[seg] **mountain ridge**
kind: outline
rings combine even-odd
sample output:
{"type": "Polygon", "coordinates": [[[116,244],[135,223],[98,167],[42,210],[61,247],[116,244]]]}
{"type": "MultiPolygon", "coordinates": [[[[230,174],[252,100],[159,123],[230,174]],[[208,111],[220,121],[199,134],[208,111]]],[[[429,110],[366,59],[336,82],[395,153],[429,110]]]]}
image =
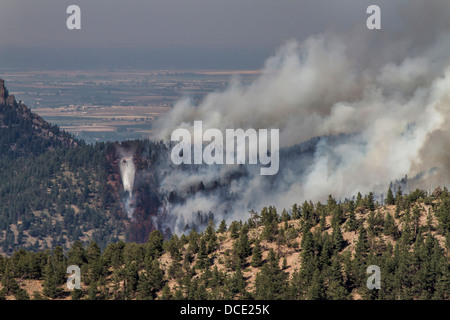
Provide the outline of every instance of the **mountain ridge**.
{"type": "Polygon", "coordinates": [[[6,154],[9,148],[15,155],[24,155],[30,151],[34,154],[38,154],[42,152],[60,147],[70,148],[74,148],[83,143],[75,138],[70,134],[61,129],[56,125],[52,125],[37,114],[32,112],[22,101],[17,102],[15,96],[10,94],[5,85],[5,81],[0,78],[0,127],[2,135],[2,154],[6,154]],[[14,140],[18,138],[24,145],[19,144],[14,140]]]}

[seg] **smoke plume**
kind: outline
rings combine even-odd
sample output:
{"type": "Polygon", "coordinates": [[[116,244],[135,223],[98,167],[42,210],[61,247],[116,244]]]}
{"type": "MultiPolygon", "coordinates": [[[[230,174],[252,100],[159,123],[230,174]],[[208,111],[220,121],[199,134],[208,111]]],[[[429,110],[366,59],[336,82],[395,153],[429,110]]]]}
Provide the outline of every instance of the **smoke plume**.
{"type": "Polygon", "coordinates": [[[172,130],[181,127],[193,130],[193,121],[202,120],[204,129],[217,128],[224,131],[228,128],[280,129],[280,147],[285,147],[280,156],[280,172],[274,177],[260,176],[255,168],[248,165],[238,179],[232,174],[244,169],[238,166],[205,166],[189,169],[168,171],[162,180],[161,189],[184,196],[185,201],[169,207],[170,224],[174,232],[183,232],[183,225],[195,220],[196,212],[214,213],[215,219],[246,219],[250,209],[260,210],[263,206],[274,205],[281,209],[306,200],[323,201],[330,194],[339,199],[373,191],[380,195],[386,192],[390,182],[402,179],[406,175],[413,180],[410,188],[448,185],[450,174],[449,134],[450,100],[450,27],[446,13],[450,12],[450,3],[433,1],[425,3],[413,1],[408,6],[400,8],[405,28],[412,30],[420,25],[419,32],[396,33],[363,31],[352,31],[347,34],[320,34],[300,42],[292,40],[266,61],[262,74],[249,85],[244,85],[235,77],[225,91],[208,94],[198,106],[187,98],[177,102],[169,113],[155,124],[155,139],[169,140],[172,130]],[[420,12],[431,12],[435,12],[432,25],[440,25],[424,37],[423,29],[429,25],[419,20],[420,12]],[[192,188],[200,184],[211,191],[198,190],[192,193],[192,188]],[[227,187],[219,189],[211,186],[215,184],[227,187]]]}
{"type": "Polygon", "coordinates": [[[123,150],[118,150],[121,155],[120,164],[120,171],[123,187],[125,193],[124,204],[125,209],[129,218],[133,220],[134,204],[133,189],[136,169],[133,160],[133,156],[125,153],[123,150]]]}

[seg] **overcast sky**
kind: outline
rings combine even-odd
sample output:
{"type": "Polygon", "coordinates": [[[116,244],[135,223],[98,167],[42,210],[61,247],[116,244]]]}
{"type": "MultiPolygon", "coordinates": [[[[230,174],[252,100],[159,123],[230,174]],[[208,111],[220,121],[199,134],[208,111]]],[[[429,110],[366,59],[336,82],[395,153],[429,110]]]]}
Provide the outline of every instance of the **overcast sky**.
{"type": "Polygon", "coordinates": [[[126,0],[0,0],[0,37],[2,46],[104,46],[108,47],[129,46],[188,45],[212,45],[216,44],[235,45],[278,45],[291,38],[300,39],[312,34],[335,28],[343,30],[359,25],[365,29],[366,11],[367,6],[375,2],[383,4],[387,22],[394,13],[389,1],[341,0],[126,0]],[[68,31],[65,22],[67,18],[66,9],[71,4],[79,5],[82,10],[82,31],[68,31]]]}
{"type": "MultiPolygon", "coordinates": [[[[383,0],[207,0],[5,0],[0,0],[0,49],[15,47],[42,48],[77,48],[154,49],[163,48],[219,50],[225,48],[229,50],[246,50],[243,59],[250,59],[250,55],[256,55],[255,61],[271,53],[290,39],[302,40],[309,36],[331,31],[344,33],[354,29],[370,34],[366,27],[366,8],[372,4],[379,4],[382,9],[382,32],[392,32],[402,26],[398,18],[398,4],[411,3],[407,0],[387,1],[383,0]],[[81,22],[82,30],[70,30],[66,29],[67,7],[74,4],[79,5],[82,11],[81,22]]],[[[11,62],[19,59],[10,53],[11,62]]]]}

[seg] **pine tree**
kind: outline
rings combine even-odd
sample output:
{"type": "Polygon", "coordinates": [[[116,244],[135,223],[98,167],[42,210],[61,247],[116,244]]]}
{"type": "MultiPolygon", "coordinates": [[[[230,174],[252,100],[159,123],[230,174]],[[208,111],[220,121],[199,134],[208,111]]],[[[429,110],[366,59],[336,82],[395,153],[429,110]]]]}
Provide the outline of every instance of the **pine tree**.
{"type": "Polygon", "coordinates": [[[163,240],[164,242],[163,236],[160,231],[156,230],[155,230],[150,233],[149,238],[146,245],[146,255],[147,259],[151,259],[151,260],[159,258],[160,256],[163,252],[163,240]]]}
{"type": "MultiPolygon", "coordinates": [[[[154,300],[158,291],[162,290],[164,283],[164,271],[160,267],[160,262],[156,259],[146,263],[145,272],[140,274],[138,283],[137,288],[138,295],[140,299],[149,300],[154,300]]],[[[190,274],[186,274],[188,280],[191,278],[190,274]]]]}
{"type": "Polygon", "coordinates": [[[126,297],[130,299],[134,298],[135,293],[137,290],[139,278],[139,268],[138,264],[134,261],[132,261],[132,262],[126,265],[125,266],[125,270],[124,276],[125,280],[125,284],[124,288],[126,297]]]}
{"type": "Polygon", "coordinates": [[[292,206],[292,211],[291,216],[293,220],[301,219],[300,218],[301,216],[300,209],[296,203],[292,206]]]}
{"type": "MultiPolygon", "coordinates": [[[[395,203],[398,208],[398,212],[400,212],[403,201],[403,193],[400,186],[398,186],[397,192],[395,198],[395,203]]],[[[396,218],[398,218],[397,214],[397,210],[396,213],[396,218]]]]}
{"type": "Polygon", "coordinates": [[[217,233],[225,233],[227,230],[227,226],[225,220],[222,220],[217,231],[217,233]]]}
{"type": "Polygon", "coordinates": [[[58,297],[62,292],[62,288],[59,287],[61,283],[61,279],[58,277],[58,273],[56,269],[55,263],[51,257],[49,257],[48,260],[47,264],[44,270],[44,281],[43,294],[48,297],[52,299],[54,299],[58,297]]]}
{"type": "Polygon", "coordinates": [[[170,288],[170,287],[167,282],[163,287],[161,295],[161,300],[172,300],[173,298],[170,288]]]}
{"type": "Polygon", "coordinates": [[[205,231],[205,236],[204,236],[207,243],[207,252],[210,253],[214,252],[216,249],[218,244],[217,241],[217,236],[216,234],[214,221],[211,219],[209,222],[207,227],[205,231]]]}
{"type": "Polygon", "coordinates": [[[252,256],[251,265],[252,266],[256,268],[260,267],[262,264],[262,254],[261,245],[259,240],[258,239],[255,243],[253,250],[252,256]]]}
{"type": "MultiPolygon", "coordinates": [[[[87,277],[84,277],[84,282],[88,284],[92,281],[97,281],[102,282],[104,274],[104,265],[102,257],[100,248],[96,242],[91,242],[88,247],[86,253],[86,257],[88,262],[87,271],[87,277]]],[[[85,272],[82,273],[85,274],[85,272]]]]}
{"type": "Polygon", "coordinates": [[[20,288],[13,275],[11,263],[9,262],[10,263],[6,263],[6,265],[1,281],[3,287],[2,292],[3,290],[2,295],[5,295],[3,296],[14,294],[20,288]]]}
{"type": "Polygon", "coordinates": [[[188,251],[193,254],[195,254],[198,252],[199,248],[199,243],[200,237],[196,229],[197,228],[193,228],[188,237],[188,251]]]}
{"type": "Polygon", "coordinates": [[[405,214],[403,218],[403,223],[402,228],[400,241],[404,246],[408,246],[414,241],[414,237],[411,229],[411,225],[410,212],[409,208],[408,208],[405,213],[405,214]]]}
{"type": "Polygon", "coordinates": [[[442,201],[436,211],[436,215],[438,222],[438,230],[443,234],[449,236],[450,234],[450,197],[446,196],[444,198],[444,195],[442,201]]]}
{"type": "Polygon", "coordinates": [[[338,253],[339,252],[343,249],[345,245],[345,241],[342,234],[340,226],[336,223],[333,227],[332,237],[333,245],[334,251],[335,249],[338,253]]]}
{"type": "Polygon", "coordinates": [[[358,231],[359,233],[357,242],[355,248],[355,256],[353,260],[353,271],[354,269],[355,282],[357,286],[361,286],[366,275],[366,262],[369,251],[369,245],[366,231],[363,225],[361,225],[358,231]]]}
{"type": "Polygon", "coordinates": [[[322,275],[319,270],[315,270],[313,275],[311,281],[310,285],[307,288],[305,298],[308,300],[321,300],[325,298],[325,289],[323,284],[322,275]]]}
{"type": "Polygon", "coordinates": [[[239,237],[239,233],[240,227],[238,222],[237,221],[233,221],[231,224],[229,229],[230,233],[230,237],[233,239],[237,239],[239,237]]]}
{"type": "MultiPolygon", "coordinates": [[[[90,300],[99,300],[98,293],[99,295],[99,291],[97,283],[94,281],[92,281],[89,285],[88,290],[88,294],[87,299],[90,300]]],[[[76,289],[71,293],[75,296],[75,300],[79,299],[80,295],[78,294],[80,293],[75,291],[82,291],[80,290],[76,290],[76,289]]]]}
{"type": "Polygon", "coordinates": [[[383,230],[385,235],[394,237],[394,239],[396,239],[398,235],[398,229],[395,224],[395,221],[390,212],[388,212],[384,221],[384,228],[383,230]]]}
{"type": "Polygon", "coordinates": [[[287,281],[288,277],[287,273],[281,270],[279,266],[279,260],[272,248],[269,251],[267,261],[263,266],[256,276],[255,281],[255,289],[254,294],[256,299],[266,299],[270,300],[283,299],[288,298],[288,293],[289,293],[287,281]]]}
{"type": "Polygon", "coordinates": [[[360,207],[363,206],[362,197],[361,193],[359,191],[356,198],[356,204],[355,202],[356,207],[360,207]]]}
{"type": "Polygon", "coordinates": [[[373,192],[369,192],[369,194],[367,196],[367,208],[371,211],[373,212],[375,209],[374,197],[373,192]]]}
{"type": "Polygon", "coordinates": [[[296,282],[296,287],[295,289],[299,291],[299,295],[303,298],[306,298],[308,289],[311,285],[314,275],[315,271],[318,267],[319,262],[315,252],[315,244],[312,233],[310,229],[306,227],[306,232],[305,230],[303,236],[301,245],[302,251],[300,256],[301,260],[301,268],[299,274],[299,281],[296,282]]]}
{"type": "Polygon", "coordinates": [[[84,294],[82,290],[80,289],[76,289],[76,288],[72,290],[71,295],[71,299],[74,300],[80,300],[83,296],[84,294]]]}
{"type": "Polygon", "coordinates": [[[331,267],[329,268],[328,275],[328,285],[326,291],[326,295],[327,299],[336,300],[343,300],[347,298],[348,294],[344,286],[344,279],[343,279],[339,257],[335,255],[332,259],[331,267]]]}
{"type": "Polygon", "coordinates": [[[246,284],[242,272],[240,268],[237,268],[232,277],[227,281],[228,287],[229,292],[230,292],[232,297],[234,297],[239,294],[239,295],[243,295],[245,290],[246,284]]]}
{"type": "Polygon", "coordinates": [[[261,222],[264,226],[262,234],[262,238],[269,241],[273,241],[275,240],[278,233],[278,215],[275,207],[270,206],[267,208],[263,208],[261,212],[261,222]]]}
{"type": "Polygon", "coordinates": [[[85,250],[83,246],[83,244],[80,240],[76,240],[68,252],[68,264],[71,265],[75,265],[81,268],[83,264],[87,263],[87,259],[85,250]]]}
{"type": "Polygon", "coordinates": [[[185,298],[180,288],[177,288],[175,291],[174,300],[184,300],[185,298]]]}
{"type": "Polygon", "coordinates": [[[389,188],[387,194],[386,200],[386,204],[389,205],[394,205],[395,203],[395,199],[393,195],[393,193],[390,187],[389,188]]]}
{"type": "Polygon", "coordinates": [[[206,241],[203,236],[200,241],[200,246],[197,257],[197,267],[201,269],[204,269],[210,266],[211,265],[211,261],[209,258],[206,245],[206,241]]]}
{"type": "Polygon", "coordinates": [[[172,236],[169,241],[165,242],[165,247],[166,247],[165,251],[169,252],[170,255],[173,260],[179,262],[177,261],[181,261],[182,257],[182,255],[180,251],[180,241],[177,235],[176,234],[172,236]]]}
{"type": "Polygon", "coordinates": [[[355,204],[353,200],[351,200],[348,205],[349,215],[348,219],[346,223],[346,227],[348,231],[356,231],[358,228],[358,223],[356,219],[355,210],[355,204]]]}
{"type": "Polygon", "coordinates": [[[355,251],[356,257],[360,259],[364,259],[367,257],[369,249],[369,242],[368,244],[367,234],[365,229],[364,226],[361,226],[358,231],[359,235],[358,234],[358,239],[355,247],[355,251]]]}
{"type": "Polygon", "coordinates": [[[251,250],[250,243],[248,236],[248,227],[247,223],[244,223],[241,229],[239,237],[235,242],[235,249],[236,253],[242,261],[246,261],[244,260],[251,254],[251,250]]]}

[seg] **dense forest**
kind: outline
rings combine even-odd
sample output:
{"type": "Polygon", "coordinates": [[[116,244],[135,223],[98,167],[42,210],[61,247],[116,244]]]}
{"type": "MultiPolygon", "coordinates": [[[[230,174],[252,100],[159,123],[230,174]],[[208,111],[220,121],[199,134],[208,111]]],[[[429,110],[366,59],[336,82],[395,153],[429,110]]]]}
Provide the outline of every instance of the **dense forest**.
{"type": "MultiPolygon", "coordinates": [[[[140,154],[146,154],[149,161],[153,161],[154,154],[160,154],[165,146],[148,140],[128,141],[120,144],[116,142],[89,144],[75,138],[55,125],[51,125],[9,94],[0,78],[0,254],[8,256],[20,249],[38,251],[59,246],[65,251],[77,240],[84,242],[93,240],[103,249],[110,243],[121,241],[133,241],[144,242],[152,228],[148,221],[160,203],[150,190],[157,183],[156,179],[139,184],[149,202],[143,205],[146,209],[138,215],[135,221],[130,221],[124,209],[123,202],[124,197],[120,179],[117,149],[122,148],[131,148],[140,154]]],[[[138,168],[145,167],[145,163],[140,164],[136,159],[138,168]]]]}
{"type": "Polygon", "coordinates": [[[115,234],[121,230],[120,218],[115,214],[105,177],[107,168],[105,154],[107,145],[100,143],[93,145],[87,145],[75,139],[57,127],[49,124],[36,115],[31,113],[29,109],[12,99],[10,104],[0,104],[0,253],[9,254],[14,250],[21,248],[40,250],[47,247],[64,246],[84,237],[89,231],[92,238],[102,243],[114,240],[115,234]]]}
{"type": "Polygon", "coordinates": [[[228,226],[224,220],[217,227],[212,220],[203,232],[191,231],[188,235],[174,236],[165,241],[160,231],[153,231],[145,244],[119,242],[108,244],[103,251],[95,241],[84,244],[77,240],[66,253],[59,247],[38,252],[18,250],[10,258],[0,258],[1,298],[18,299],[185,299],[193,300],[216,299],[448,299],[450,292],[450,195],[447,189],[438,188],[431,194],[418,190],[406,195],[400,189],[394,194],[389,188],[386,204],[381,205],[374,201],[373,194],[357,195],[355,199],[337,202],[331,195],[326,203],[304,202],[280,213],[273,207],[264,208],[259,212],[252,211],[248,221],[234,221],[228,226]],[[70,264],[81,267],[81,289],[68,290],[66,269],[70,264]],[[369,290],[366,285],[368,265],[380,266],[381,274],[381,289],[369,290]]]}

